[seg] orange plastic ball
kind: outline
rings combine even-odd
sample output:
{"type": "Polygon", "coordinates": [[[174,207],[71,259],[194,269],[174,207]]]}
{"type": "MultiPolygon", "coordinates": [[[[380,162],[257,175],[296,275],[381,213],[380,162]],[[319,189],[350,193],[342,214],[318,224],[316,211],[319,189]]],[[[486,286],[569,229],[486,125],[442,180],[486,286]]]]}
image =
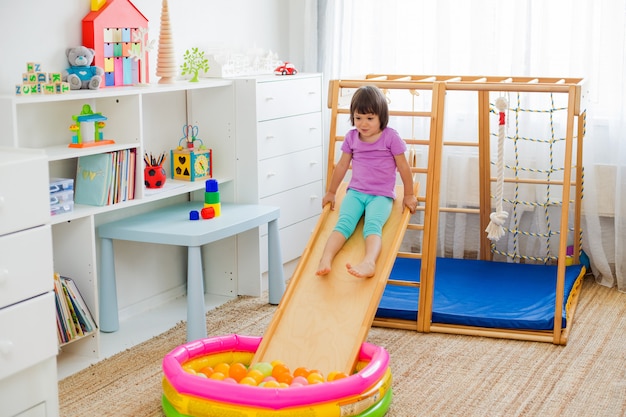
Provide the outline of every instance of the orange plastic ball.
{"type": "Polygon", "coordinates": [[[232,378],[236,381],[238,382],[247,375],[248,371],[248,370],[244,364],[237,362],[230,364],[229,372],[228,376],[232,378]]]}
{"type": "Polygon", "coordinates": [[[277,376],[284,373],[290,373],[290,370],[286,365],[282,364],[278,364],[273,366],[271,375],[275,377],[275,378],[279,377],[277,376]]]}
{"type": "Polygon", "coordinates": [[[227,376],[229,376],[229,372],[230,366],[228,363],[222,362],[217,364],[216,364],[213,369],[214,369],[214,372],[219,372],[227,376]]]}
{"type": "Polygon", "coordinates": [[[294,370],[293,375],[294,377],[301,376],[305,378],[309,377],[308,376],[311,372],[311,370],[305,367],[299,367],[294,370]]]}
{"type": "Polygon", "coordinates": [[[208,366],[206,366],[198,371],[198,373],[201,373],[208,377],[212,376],[211,375],[214,371],[212,367],[208,366]]]}
{"type": "Polygon", "coordinates": [[[289,386],[292,382],[294,378],[294,376],[287,372],[285,372],[280,374],[279,374],[275,377],[278,382],[281,383],[285,383],[289,386]]]}

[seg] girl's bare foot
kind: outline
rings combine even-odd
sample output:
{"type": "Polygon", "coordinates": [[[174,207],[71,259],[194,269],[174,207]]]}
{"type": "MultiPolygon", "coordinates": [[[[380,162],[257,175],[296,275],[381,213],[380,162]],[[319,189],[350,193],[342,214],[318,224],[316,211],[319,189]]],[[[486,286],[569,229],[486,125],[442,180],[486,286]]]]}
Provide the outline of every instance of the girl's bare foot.
{"type": "Polygon", "coordinates": [[[346,266],[350,274],[360,278],[368,278],[374,276],[375,272],[375,262],[364,261],[359,264],[353,267],[349,262],[346,266]]]}
{"type": "Polygon", "coordinates": [[[321,276],[327,275],[331,270],[331,263],[329,262],[324,262],[322,259],[319,264],[318,268],[316,272],[316,275],[321,276]]]}

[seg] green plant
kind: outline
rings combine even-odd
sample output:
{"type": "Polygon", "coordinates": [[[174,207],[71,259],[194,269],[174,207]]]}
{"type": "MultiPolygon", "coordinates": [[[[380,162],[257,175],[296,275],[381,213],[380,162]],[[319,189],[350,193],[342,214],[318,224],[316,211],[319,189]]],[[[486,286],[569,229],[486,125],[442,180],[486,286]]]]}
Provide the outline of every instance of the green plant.
{"type": "Polygon", "coordinates": [[[208,59],[204,55],[204,51],[200,51],[196,46],[190,50],[186,50],[183,58],[185,62],[181,65],[182,75],[190,74],[194,76],[190,80],[190,82],[198,82],[198,77],[200,69],[204,72],[209,71],[208,59]]]}

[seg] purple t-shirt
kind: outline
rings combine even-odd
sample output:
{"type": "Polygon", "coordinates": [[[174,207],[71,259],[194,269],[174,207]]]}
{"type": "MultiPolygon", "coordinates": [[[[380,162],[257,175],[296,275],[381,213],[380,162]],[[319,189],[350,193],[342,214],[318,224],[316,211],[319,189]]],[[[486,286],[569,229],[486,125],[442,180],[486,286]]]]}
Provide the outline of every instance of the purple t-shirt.
{"type": "Polygon", "coordinates": [[[341,148],[342,152],[352,154],[352,176],[348,187],[357,191],[372,195],[384,196],[395,198],[396,170],[395,155],[403,154],[406,150],[406,144],[394,128],[387,127],[382,132],[378,140],[372,143],[360,141],[358,131],[354,128],[346,134],[341,148]]]}

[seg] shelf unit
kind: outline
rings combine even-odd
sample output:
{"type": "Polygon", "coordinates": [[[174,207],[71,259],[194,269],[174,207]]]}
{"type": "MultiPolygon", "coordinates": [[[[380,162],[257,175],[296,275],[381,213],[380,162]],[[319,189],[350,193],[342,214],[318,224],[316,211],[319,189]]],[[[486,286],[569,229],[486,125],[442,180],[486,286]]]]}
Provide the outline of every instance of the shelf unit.
{"type": "MultiPolygon", "coordinates": [[[[198,136],[214,154],[213,177],[219,181],[221,201],[235,202],[236,151],[235,136],[235,97],[233,80],[213,79],[195,83],[183,82],[142,87],[120,87],[73,91],[68,94],[27,96],[0,96],[0,146],[42,149],[47,158],[49,177],[75,178],[78,156],[128,149],[137,149],[135,196],[133,200],[101,207],[74,204],[73,211],[51,217],[54,270],[75,280],[90,310],[98,323],[98,283],[99,245],[95,228],[100,224],[185,200],[199,200],[203,199],[204,181],[192,182],[171,180],[169,164],[169,151],[177,146],[185,124],[198,125],[198,136]],[[100,112],[108,119],[103,130],[105,139],[113,139],[115,144],[70,149],[72,116],[79,113],[84,104],[89,104],[94,112],[100,112]],[[167,151],[168,159],[165,166],[168,176],[165,187],[155,190],[144,189],[142,155],[146,152],[156,154],[167,151]]],[[[119,272],[120,317],[128,317],[151,310],[184,295],[185,273],[184,258],[175,247],[155,248],[121,243],[115,252],[121,256],[119,272]]],[[[92,363],[103,358],[100,349],[101,332],[96,332],[63,346],[58,358],[61,375],[64,362],[73,362],[72,356],[88,357],[92,363]]],[[[223,282],[207,285],[207,291],[226,298],[237,296],[235,252],[211,265],[222,269],[227,277],[223,282]]],[[[235,237],[232,242],[224,244],[223,253],[229,253],[237,244],[235,237]]],[[[16,171],[16,182],[21,177],[16,171]]]]}

